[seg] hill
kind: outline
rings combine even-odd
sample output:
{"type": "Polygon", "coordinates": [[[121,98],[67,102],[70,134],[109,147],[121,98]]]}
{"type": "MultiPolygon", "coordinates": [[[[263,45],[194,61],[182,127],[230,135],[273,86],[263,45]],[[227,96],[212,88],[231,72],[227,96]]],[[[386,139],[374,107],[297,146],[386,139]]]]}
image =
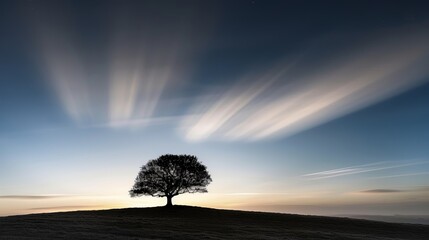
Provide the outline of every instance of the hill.
{"type": "Polygon", "coordinates": [[[38,214],[4,217],[0,218],[0,239],[339,239],[343,240],[352,239],[370,239],[374,240],[403,239],[429,239],[429,225],[400,224],[343,218],[270,213],[238,211],[182,206],[174,206],[171,210],[163,207],[118,209],[93,211],[82,211],[38,214]]]}

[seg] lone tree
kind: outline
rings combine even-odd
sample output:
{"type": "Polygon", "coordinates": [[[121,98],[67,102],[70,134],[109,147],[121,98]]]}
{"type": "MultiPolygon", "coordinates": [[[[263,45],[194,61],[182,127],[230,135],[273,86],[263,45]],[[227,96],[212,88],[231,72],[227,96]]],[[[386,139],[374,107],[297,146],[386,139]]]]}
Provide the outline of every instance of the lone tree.
{"type": "Polygon", "coordinates": [[[203,193],[207,192],[206,187],[212,180],[206,168],[202,163],[198,161],[197,157],[192,155],[177,155],[167,154],[159,157],[158,159],[150,160],[146,165],[142,166],[140,171],[137,176],[133,187],[129,192],[131,197],[138,197],[144,195],[148,195],[156,197],[167,197],[167,207],[172,207],[172,197],[185,193],[195,193],[199,192],[203,193]]]}

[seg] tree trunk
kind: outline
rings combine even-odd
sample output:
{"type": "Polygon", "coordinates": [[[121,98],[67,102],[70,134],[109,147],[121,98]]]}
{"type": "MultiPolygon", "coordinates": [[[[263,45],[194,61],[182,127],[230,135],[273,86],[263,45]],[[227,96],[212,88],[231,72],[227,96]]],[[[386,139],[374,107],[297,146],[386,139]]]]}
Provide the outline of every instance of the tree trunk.
{"type": "Polygon", "coordinates": [[[167,202],[166,207],[172,207],[173,206],[172,203],[172,196],[167,196],[167,202]]]}

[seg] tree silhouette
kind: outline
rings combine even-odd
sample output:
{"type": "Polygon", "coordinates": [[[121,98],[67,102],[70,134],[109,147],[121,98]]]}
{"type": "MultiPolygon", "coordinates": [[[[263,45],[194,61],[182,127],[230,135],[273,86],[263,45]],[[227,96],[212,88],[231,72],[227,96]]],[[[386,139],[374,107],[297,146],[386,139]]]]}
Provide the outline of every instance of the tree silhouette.
{"type": "Polygon", "coordinates": [[[137,176],[133,187],[129,192],[131,197],[136,197],[144,195],[148,195],[156,197],[167,197],[167,207],[172,206],[172,198],[180,194],[187,193],[195,193],[199,192],[203,193],[207,192],[206,187],[212,180],[206,168],[202,163],[198,161],[197,157],[192,155],[177,155],[167,154],[159,157],[159,158],[149,161],[146,165],[142,166],[140,171],[137,176]]]}

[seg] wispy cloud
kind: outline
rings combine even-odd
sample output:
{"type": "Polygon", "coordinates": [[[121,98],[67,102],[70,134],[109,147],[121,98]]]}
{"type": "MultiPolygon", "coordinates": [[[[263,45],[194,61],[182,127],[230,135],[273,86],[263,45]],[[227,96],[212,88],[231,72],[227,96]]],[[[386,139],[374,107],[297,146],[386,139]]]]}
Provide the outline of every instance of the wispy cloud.
{"type": "Polygon", "coordinates": [[[197,15],[184,19],[179,17],[171,19],[154,13],[148,5],[135,15],[130,13],[133,9],[112,10],[112,17],[106,30],[107,40],[99,46],[85,46],[82,42],[72,20],[64,16],[37,16],[34,25],[36,39],[40,57],[41,69],[64,110],[71,118],[82,125],[103,124],[117,128],[146,126],[148,119],[174,114],[165,112],[167,108],[162,107],[161,102],[172,95],[176,96],[193,95],[218,96],[205,102],[196,98],[181,109],[190,109],[188,113],[179,112],[185,116],[180,125],[186,139],[196,141],[214,137],[230,140],[256,140],[279,136],[288,136],[321,124],[385,99],[423,83],[429,74],[426,64],[429,53],[428,36],[426,28],[404,29],[374,37],[372,41],[360,41],[362,46],[349,46],[354,52],[337,56],[330,54],[315,64],[314,59],[319,53],[309,51],[303,56],[262,69],[253,69],[243,73],[242,78],[232,79],[232,84],[221,86],[221,92],[211,91],[195,94],[184,88],[196,65],[194,61],[205,39],[205,28],[200,26],[197,15]],[[149,21],[156,24],[144,24],[149,21]]]}
{"type": "Polygon", "coordinates": [[[379,193],[394,193],[411,192],[427,192],[429,191],[429,187],[425,186],[426,187],[417,187],[405,189],[371,189],[367,190],[359,191],[359,193],[372,193],[376,194],[379,193]]]}
{"type": "Polygon", "coordinates": [[[384,162],[379,162],[368,164],[335,169],[324,171],[306,174],[301,176],[308,178],[310,180],[314,180],[330,178],[338,177],[343,176],[369,172],[380,171],[390,169],[401,168],[405,167],[425,164],[429,164],[429,161],[418,161],[406,163],[397,162],[393,161],[382,161],[384,162]]]}
{"type": "Polygon", "coordinates": [[[58,198],[71,197],[68,195],[0,195],[0,199],[8,199],[25,200],[36,200],[51,199],[58,198]]]}
{"type": "Polygon", "coordinates": [[[184,116],[166,116],[164,117],[160,117],[144,118],[136,119],[112,121],[105,123],[89,125],[83,126],[83,128],[109,128],[113,127],[118,128],[125,127],[129,128],[143,126],[153,125],[166,124],[174,122],[178,122],[184,118],[184,116]]]}
{"type": "Polygon", "coordinates": [[[88,46],[84,44],[71,16],[63,15],[57,15],[42,6],[35,12],[40,14],[34,17],[34,32],[41,70],[45,75],[48,85],[59,99],[60,104],[68,115],[76,122],[82,125],[105,123],[115,128],[145,126],[148,119],[163,115],[163,109],[159,106],[163,95],[181,87],[186,80],[192,68],[190,62],[195,56],[204,38],[204,30],[200,29],[194,15],[175,14],[165,18],[165,12],[161,13],[148,4],[138,10],[134,8],[128,7],[111,9],[111,17],[106,29],[106,40],[98,45],[88,46]],[[198,36],[191,33],[197,30],[198,36]],[[148,21],[155,24],[146,24],[148,21]]]}
{"type": "MultiPolygon", "coordinates": [[[[260,95],[262,93],[272,86],[281,76],[282,71],[280,72],[275,72],[267,74],[258,79],[254,79],[250,80],[245,77],[229,91],[224,94],[221,98],[208,107],[208,108],[202,116],[194,115],[191,119],[187,119],[185,124],[191,126],[186,133],[186,137],[191,140],[196,140],[208,137],[233,118],[237,113],[241,111],[260,95]]],[[[207,108],[202,106],[197,106],[200,108],[207,108]]]]}
{"type": "Polygon", "coordinates": [[[98,205],[75,205],[71,206],[60,206],[48,207],[32,208],[26,209],[29,210],[43,211],[60,210],[68,210],[85,209],[91,209],[103,207],[104,206],[98,205]]]}
{"type": "Polygon", "coordinates": [[[73,41],[74,37],[70,32],[58,27],[53,26],[53,21],[49,24],[40,24],[36,26],[37,31],[36,38],[40,57],[41,55],[40,63],[50,88],[51,88],[60,102],[67,114],[72,118],[77,121],[81,120],[90,116],[92,111],[91,107],[90,91],[87,72],[83,59],[78,50],[79,46],[73,41]]]}
{"type": "Polygon", "coordinates": [[[404,192],[403,190],[391,189],[373,189],[369,190],[359,191],[362,193],[395,193],[404,192]]]}
{"type": "MultiPolygon", "coordinates": [[[[190,69],[190,65],[188,63],[194,49],[190,47],[192,41],[189,37],[189,33],[185,31],[177,22],[168,27],[161,28],[158,33],[148,25],[127,22],[130,20],[126,15],[119,14],[116,19],[118,21],[113,25],[118,26],[118,29],[113,29],[113,39],[109,48],[111,62],[109,64],[109,94],[108,115],[111,122],[132,121],[135,119],[141,119],[153,117],[163,94],[165,90],[177,87],[179,83],[183,81],[190,69]],[[168,38],[165,37],[168,32],[168,38]]],[[[152,15],[147,21],[161,22],[166,20],[160,19],[152,15]]],[[[119,125],[113,125],[115,128],[119,125]]]]}
{"type": "Polygon", "coordinates": [[[291,195],[291,193],[272,193],[256,192],[239,192],[235,193],[227,193],[224,195],[235,196],[250,196],[267,195],[291,195]]]}
{"type": "Polygon", "coordinates": [[[185,121],[183,126],[187,127],[186,137],[190,140],[202,140],[211,137],[226,139],[235,139],[254,140],[277,136],[288,136],[331,120],[382,100],[409,89],[423,82],[429,71],[424,63],[429,55],[429,36],[419,29],[412,31],[407,30],[407,34],[394,33],[395,37],[391,37],[387,34],[360,49],[360,51],[348,57],[340,56],[329,64],[320,63],[323,67],[314,70],[311,65],[302,60],[297,63],[289,64],[256,74],[250,74],[239,81],[239,87],[230,87],[215,100],[210,102],[197,103],[194,108],[199,117],[185,121]]]}

